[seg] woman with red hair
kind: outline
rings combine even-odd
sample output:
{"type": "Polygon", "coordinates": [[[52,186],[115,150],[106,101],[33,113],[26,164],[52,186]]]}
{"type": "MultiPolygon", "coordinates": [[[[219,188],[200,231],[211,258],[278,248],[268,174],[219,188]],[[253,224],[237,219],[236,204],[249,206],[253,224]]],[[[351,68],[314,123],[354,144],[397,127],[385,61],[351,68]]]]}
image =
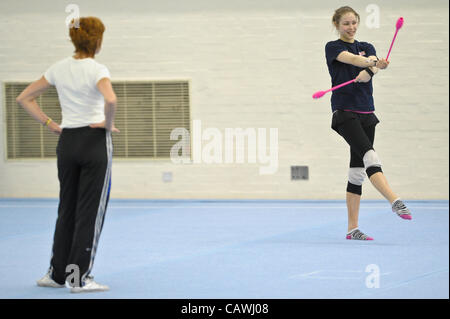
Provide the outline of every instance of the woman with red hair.
{"type": "Polygon", "coordinates": [[[114,125],[114,119],[116,108],[116,97],[111,84],[108,67],[94,61],[95,55],[99,53],[105,28],[101,20],[95,17],[84,17],[72,22],[69,32],[75,51],[74,55],[66,58],[52,65],[39,80],[32,83],[15,99],[34,119],[59,136],[56,152],[57,158],[58,177],[60,184],[58,215],[55,229],[50,267],[47,274],[37,282],[38,286],[58,288],[65,287],[66,279],[71,287],[71,292],[88,292],[109,290],[107,286],[96,283],[90,274],[92,269],[109,197],[112,155],[112,145],[111,132],[118,132],[114,125]],[[35,99],[52,85],[56,87],[62,113],[62,123],[57,124],[43,112],[35,99]]]}

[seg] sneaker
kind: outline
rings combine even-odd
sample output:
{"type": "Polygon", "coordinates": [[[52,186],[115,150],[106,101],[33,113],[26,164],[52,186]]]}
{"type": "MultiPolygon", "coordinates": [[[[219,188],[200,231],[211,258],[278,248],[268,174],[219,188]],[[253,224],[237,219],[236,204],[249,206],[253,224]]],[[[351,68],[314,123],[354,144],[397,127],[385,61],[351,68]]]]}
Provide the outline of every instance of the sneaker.
{"type": "Polygon", "coordinates": [[[67,287],[63,284],[59,284],[52,279],[50,275],[50,270],[44,277],[38,280],[37,281],[37,285],[40,287],[45,287],[58,288],[62,288],[67,287]]]}
{"type": "Polygon", "coordinates": [[[358,228],[357,228],[347,233],[346,239],[351,240],[372,240],[374,239],[370,237],[361,232],[358,228]]]}
{"type": "Polygon", "coordinates": [[[409,210],[405,205],[399,198],[392,203],[392,211],[396,213],[397,215],[403,219],[411,220],[412,218],[411,214],[409,210]]]}
{"type": "Polygon", "coordinates": [[[95,292],[99,292],[108,291],[109,287],[105,285],[100,284],[94,281],[92,276],[88,276],[85,280],[84,285],[80,287],[72,287],[71,289],[71,293],[78,293],[95,292]]]}

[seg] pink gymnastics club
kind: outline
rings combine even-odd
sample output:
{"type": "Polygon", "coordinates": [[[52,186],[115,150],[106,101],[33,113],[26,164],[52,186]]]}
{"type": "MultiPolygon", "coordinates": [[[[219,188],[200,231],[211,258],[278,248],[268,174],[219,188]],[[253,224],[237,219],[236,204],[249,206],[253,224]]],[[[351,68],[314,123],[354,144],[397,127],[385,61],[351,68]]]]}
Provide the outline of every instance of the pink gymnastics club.
{"type": "Polygon", "coordinates": [[[318,91],[315,93],[314,93],[312,97],[315,99],[321,98],[324,95],[329,92],[337,89],[347,85],[351,83],[355,82],[356,79],[355,79],[348,81],[344,83],[340,84],[325,91],[318,91]]]}
{"type": "Polygon", "coordinates": [[[403,25],[404,21],[403,17],[401,17],[397,20],[396,27],[396,31],[395,33],[389,49],[389,51],[387,55],[386,60],[388,60],[392,47],[396,38],[397,34],[399,30],[403,25]]]}
{"type": "MultiPolygon", "coordinates": [[[[336,86],[328,90],[324,91],[318,91],[315,93],[314,93],[312,97],[315,99],[321,98],[322,96],[331,91],[335,90],[351,83],[355,82],[356,79],[354,79],[336,86]]],[[[388,56],[387,54],[386,60],[388,60],[388,58],[392,49],[393,44],[396,38],[397,34],[399,30],[403,25],[404,21],[403,17],[401,17],[397,20],[396,27],[396,31],[395,33],[389,49],[388,56]]]]}

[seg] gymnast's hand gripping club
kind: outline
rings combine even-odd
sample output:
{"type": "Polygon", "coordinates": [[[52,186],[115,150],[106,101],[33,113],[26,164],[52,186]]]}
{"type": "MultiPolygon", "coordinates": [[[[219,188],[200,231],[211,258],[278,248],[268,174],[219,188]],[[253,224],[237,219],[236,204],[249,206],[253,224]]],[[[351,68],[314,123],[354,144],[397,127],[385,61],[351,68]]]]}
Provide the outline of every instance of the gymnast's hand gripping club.
{"type": "MultiPolygon", "coordinates": [[[[355,79],[345,82],[325,91],[318,91],[311,96],[315,99],[321,98],[324,95],[329,92],[340,88],[356,81],[356,77],[355,79]]],[[[387,55],[386,60],[387,61],[389,57],[391,51],[398,32],[401,27],[403,26],[403,21],[404,23],[403,17],[400,17],[397,21],[396,26],[396,30],[387,55]]]]}

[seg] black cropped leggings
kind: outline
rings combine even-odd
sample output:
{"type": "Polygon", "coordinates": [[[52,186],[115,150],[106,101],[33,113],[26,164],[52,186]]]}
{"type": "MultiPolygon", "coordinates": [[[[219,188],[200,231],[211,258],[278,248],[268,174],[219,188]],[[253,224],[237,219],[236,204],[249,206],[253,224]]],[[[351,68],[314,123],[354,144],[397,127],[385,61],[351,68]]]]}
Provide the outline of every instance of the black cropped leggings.
{"type": "MultiPolygon", "coordinates": [[[[374,149],[375,128],[379,121],[374,113],[365,114],[339,110],[333,113],[332,124],[332,128],[340,135],[344,138],[350,147],[350,168],[365,168],[363,158],[368,151],[374,149]]],[[[346,190],[352,193],[361,194],[361,185],[354,185],[349,182],[346,190]]],[[[369,177],[375,173],[382,171],[380,167],[367,167],[366,172],[369,177]]]]}

